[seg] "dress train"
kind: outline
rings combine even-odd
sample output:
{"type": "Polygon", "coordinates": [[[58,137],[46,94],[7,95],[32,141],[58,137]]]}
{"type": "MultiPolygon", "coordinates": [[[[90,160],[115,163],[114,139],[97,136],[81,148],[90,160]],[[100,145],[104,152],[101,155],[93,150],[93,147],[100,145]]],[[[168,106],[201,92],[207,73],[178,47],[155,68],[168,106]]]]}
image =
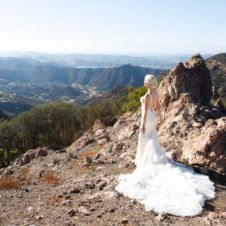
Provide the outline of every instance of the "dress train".
{"type": "MultiPolygon", "coordinates": [[[[116,191],[130,198],[135,199],[144,205],[146,211],[154,210],[155,212],[172,214],[178,216],[193,216],[197,215],[202,211],[205,201],[215,197],[215,192],[214,183],[210,180],[208,176],[195,173],[193,169],[183,164],[176,162],[170,157],[168,157],[165,151],[160,145],[158,140],[157,133],[155,126],[157,117],[155,111],[148,110],[148,114],[146,119],[145,132],[144,134],[139,132],[137,149],[135,161],[136,167],[132,173],[119,175],[118,180],[119,182],[115,188],[116,191]]],[[[141,98],[142,108],[141,106],[142,111],[141,120],[144,115],[144,103],[141,98]]]]}

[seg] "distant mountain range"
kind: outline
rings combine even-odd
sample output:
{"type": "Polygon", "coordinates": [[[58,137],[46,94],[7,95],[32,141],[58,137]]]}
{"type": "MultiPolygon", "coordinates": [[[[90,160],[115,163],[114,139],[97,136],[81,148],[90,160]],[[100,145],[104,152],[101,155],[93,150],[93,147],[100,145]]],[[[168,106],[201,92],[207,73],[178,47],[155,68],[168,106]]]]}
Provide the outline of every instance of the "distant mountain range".
{"type": "MultiPolygon", "coordinates": [[[[73,54],[75,53],[67,54],[53,54],[34,52],[11,52],[1,53],[0,51],[0,56],[7,56],[16,57],[21,59],[23,58],[32,61],[36,61],[44,63],[48,63],[52,64],[56,66],[59,65],[68,67],[87,68],[103,68],[116,67],[128,64],[145,67],[151,68],[164,69],[168,69],[176,65],[179,61],[183,61],[187,60],[192,56],[188,54],[186,55],[164,55],[142,56],[138,56],[116,55],[92,54],[73,54]]],[[[212,55],[207,54],[203,57],[207,58],[212,55]]]]}
{"type": "Polygon", "coordinates": [[[118,67],[108,68],[77,68],[61,66],[57,66],[49,63],[42,63],[38,61],[32,60],[12,58],[9,58],[0,58],[0,84],[6,84],[10,82],[17,82],[34,84],[39,85],[48,85],[52,84],[61,85],[65,85],[69,86],[75,83],[85,86],[90,86],[95,88],[98,90],[103,90],[105,91],[110,90],[118,86],[140,86],[143,82],[143,78],[145,74],[150,73],[157,75],[163,70],[157,69],[148,68],[137,66],[133,66],[129,64],[118,67]]]}
{"type": "Polygon", "coordinates": [[[117,67],[107,68],[80,68],[68,67],[53,63],[45,63],[32,59],[28,58],[0,57],[0,90],[2,94],[0,104],[0,108],[4,109],[8,112],[20,112],[28,109],[30,105],[33,101],[33,105],[44,102],[55,100],[60,100],[75,101],[84,104],[89,102],[97,97],[118,87],[139,86],[143,85],[143,81],[145,74],[150,73],[157,75],[164,70],[159,69],[155,69],[137,66],[133,66],[129,64],[117,67]],[[24,104],[21,103],[14,108],[17,102],[15,99],[20,100],[25,100],[24,104]]]}
{"type": "MultiPolygon", "coordinates": [[[[30,53],[31,55],[23,54],[18,57],[0,57],[0,108],[11,114],[19,113],[26,110],[40,103],[57,100],[63,100],[73,102],[77,102],[81,104],[86,104],[103,97],[108,97],[108,92],[110,96],[115,95],[110,92],[112,90],[117,90],[117,87],[139,86],[143,85],[143,79],[146,73],[151,73],[157,76],[160,74],[164,75],[165,68],[168,68],[169,65],[174,66],[173,62],[183,61],[186,57],[167,59],[167,57],[160,59],[155,58],[155,62],[160,62],[159,66],[164,65],[162,69],[130,65],[131,61],[136,65],[153,63],[153,59],[141,57],[116,56],[98,55],[66,54],[61,55],[30,53]],[[81,67],[89,64],[94,65],[91,68],[81,67]],[[109,67],[98,68],[98,65],[104,65],[109,67]],[[75,65],[82,66],[76,69],[75,65]],[[122,66],[121,63],[127,63],[122,66]]],[[[210,70],[213,80],[214,85],[219,86],[220,95],[226,100],[226,53],[222,53],[208,58],[206,60],[207,65],[210,70]]]]}

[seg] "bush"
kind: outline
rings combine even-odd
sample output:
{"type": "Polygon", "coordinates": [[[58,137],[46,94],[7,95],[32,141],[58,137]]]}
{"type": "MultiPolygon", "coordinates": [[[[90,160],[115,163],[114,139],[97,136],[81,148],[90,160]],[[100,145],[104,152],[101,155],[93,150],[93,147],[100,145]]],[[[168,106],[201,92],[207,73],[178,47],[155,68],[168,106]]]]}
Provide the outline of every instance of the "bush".
{"type": "Polygon", "coordinates": [[[19,155],[29,149],[33,149],[42,146],[47,146],[55,149],[64,147],[69,145],[77,138],[82,135],[82,133],[93,125],[96,119],[98,119],[107,126],[114,123],[118,115],[126,111],[133,111],[138,109],[140,105],[140,97],[146,92],[146,88],[142,87],[138,88],[131,88],[130,86],[128,95],[118,97],[104,100],[81,107],[73,103],[67,103],[63,101],[54,102],[50,102],[33,107],[31,110],[22,113],[10,120],[0,122],[0,166],[4,166],[8,164],[19,155]]]}
{"type": "Polygon", "coordinates": [[[140,101],[140,97],[144,95],[147,91],[147,88],[145,87],[140,87],[136,88],[130,87],[128,91],[129,91],[128,95],[128,99],[126,103],[124,105],[123,103],[122,109],[124,112],[133,111],[137,111],[141,105],[140,101]]]}

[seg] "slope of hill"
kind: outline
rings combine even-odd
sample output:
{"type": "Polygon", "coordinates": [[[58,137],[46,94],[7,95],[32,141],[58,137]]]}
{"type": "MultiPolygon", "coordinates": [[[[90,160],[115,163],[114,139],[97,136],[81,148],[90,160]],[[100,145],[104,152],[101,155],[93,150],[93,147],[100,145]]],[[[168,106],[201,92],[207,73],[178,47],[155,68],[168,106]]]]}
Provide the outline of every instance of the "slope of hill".
{"type": "Polygon", "coordinates": [[[110,90],[118,86],[137,86],[142,85],[144,75],[147,73],[159,74],[162,70],[158,69],[154,69],[135,66],[128,64],[119,67],[107,68],[77,68],[61,66],[61,67],[48,63],[43,63],[29,59],[9,58],[0,58],[0,78],[3,79],[13,81],[21,81],[34,83],[42,85],[48,83],[66,84],[69,85],[73,83],[95,87],[99,90],[110,90]]]}
{"type": "MultiPolygon", "coordinates": [[[[118,67],[108,68],[76,68],[56,65],[56,63],[44,63],[28,58],[15,58],[11,57],[5,58],[1,57],[0,60],[0,86],[1,92],[19,96],[23,96],[35,101],[32,102],[46,102],[54,100],[64,100],[78,102],[82,104],[88,103],[100,97],[104,93],[108,92],[118,87],[139,86],[143,85],[143,79],[146,73],[150,73],[157,75],[163,70],[134,66],[129,64],[118,67]]],[[[20,112],[23,109],[30,109],[25,103],[19,103],[14,107],[12,102],[3,100],[0,105],[3,109],[12,113],[20,112]]]]}
{"type": "MultiPolygon", "coordinates": [[[[211,85],[211,78],[202,56],[195,56],[188,62],[179,64],[166,75],[159,87],[160,94],[162,101],[161,106],[165,111],[163,122],[157,126],[160,143],[172,158],[189,165],[197,172],[206,174],[215,182],[216,190],[216,198],[207,202],[199,216],[189,217],[179,217],[167,214],[159,215],[153,211],[146,212],[143,205],[136,201],[123,196],[115,191],[115,187],[118,183],[118,175],[132,172],[135,167],[134,161],[139,133],[139,124],[142,112],[128,112],[118,117],[116,122],[110,126],[106,126],[98,121],[78,139],[74,141],[71,145],[61,149],[54,149],[43,147],[29,150],[19,157],[7,167],[0,169],[0,193],[1,203],[5,207],[0,209],[0,224],[5,225],[100,225],[181,225],[185,226],[194,225],[226,225],[226,214],[225,210],[226,194],[225,139],[226,131],[225,114],[219,109],[208,105],[202,105],[204,98],[208,103],[212,94],[211,85]]],[[[115,89],[115,93],[122,91],[115,89]]]]}
{"type": "Polygon", "coordinates": [[[226,107],[226,53],[222,53],[213,56],[207,59],[206,62],[207,66],[210,71],[212,78],[213,83],[218,89],[218,91],[226,107]]]}

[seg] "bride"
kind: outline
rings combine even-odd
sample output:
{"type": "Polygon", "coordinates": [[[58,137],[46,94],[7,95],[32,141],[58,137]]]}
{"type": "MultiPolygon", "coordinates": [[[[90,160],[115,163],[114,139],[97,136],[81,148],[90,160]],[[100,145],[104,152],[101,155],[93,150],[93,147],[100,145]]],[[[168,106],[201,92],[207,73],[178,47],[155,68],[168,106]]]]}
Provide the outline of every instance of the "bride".
{"type": "Polygon", "coordinates": [[[158,140],[156,128],[157,114],[161,121],[161,112],[160,112],[158,95],[155,89],[157,83],[155,77],[149,74],[145,76],[144,86],[148,88],[148,92],[140,99],[142,112],[141,117],[141,122],[138,140],[137,150],[135,159],[136,169],[130,174],[122,174],[117,177],[119,182],[115,188],[116,191],[131,199],[135,199],[144,205],[146,211],[152,210],[161,214],[167,213],[178,216],[194,216],[200,213],[204,205],[205,201],[215,197],[215,190],[213,182],[207,176],[196,173],[189,167],[173,160],[171,157],[167,156],[165,150],[160,145],[158,140]]]}

